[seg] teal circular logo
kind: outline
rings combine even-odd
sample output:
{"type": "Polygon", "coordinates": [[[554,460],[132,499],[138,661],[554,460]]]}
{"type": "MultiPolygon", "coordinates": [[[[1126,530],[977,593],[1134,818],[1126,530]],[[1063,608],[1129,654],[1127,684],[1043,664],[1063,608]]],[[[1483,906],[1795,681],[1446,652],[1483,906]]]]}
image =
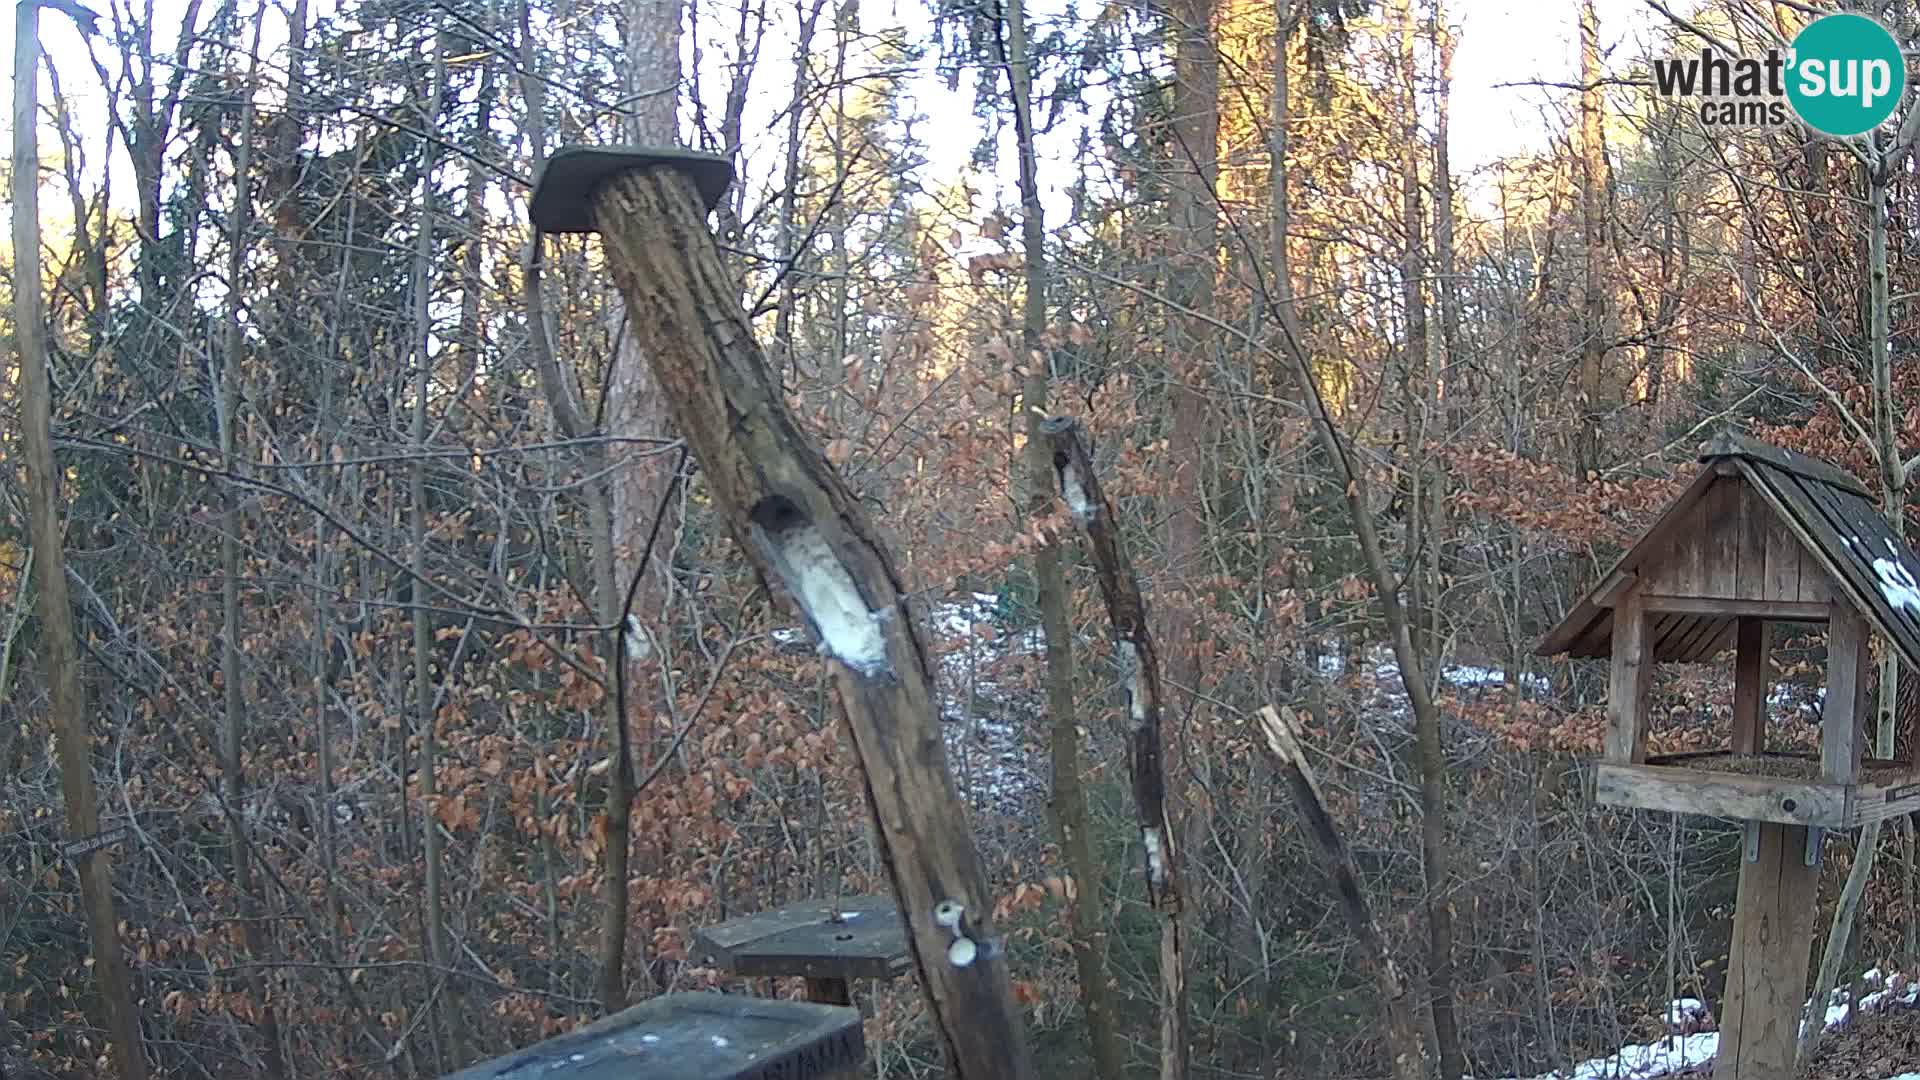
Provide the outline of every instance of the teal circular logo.
{"type": "Polygon", "coordinates": [[[1864,134],[1887,120],[1898,106],[1907,82],[1906,65],[1897,41],[1880,23],[1862,15],[1846,13],[1823,16],[1806,25],[1793,40],[1786,91],[1793,109],[1808,126],[1821,133],[1843,138],[1864,134]]]}

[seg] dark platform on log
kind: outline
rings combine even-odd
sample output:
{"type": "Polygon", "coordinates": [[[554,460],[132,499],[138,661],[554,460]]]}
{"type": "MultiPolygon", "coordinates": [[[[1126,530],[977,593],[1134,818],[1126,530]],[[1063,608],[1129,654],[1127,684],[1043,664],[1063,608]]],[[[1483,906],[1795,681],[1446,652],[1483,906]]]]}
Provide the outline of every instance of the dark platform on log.
{"type": "Polygon", "coordinates": [[[719,969],[739,976],[801,976],[817,979],[892,979],[910,970],[911,960],[897,904],[892,896],[863,896],[799,903],[695,930],[696,952],[719,969]]]}
{"type": "Polygon", "coordinates": [[[584,147],[572,146],[560,149],[547,159],[535,181],[529,211],[532,224],[547,233],[579,233],[596,231],[592,218],[592,202],[597,189],[610,178],[626,170],[665,166],[688,173],[708,210],[714,209],[733,177],[732,164],[722,156],[678,149],[635,146],[584,147]]]}
{"type": "Polygon", "coordinates": [[[681,993],[661,996],[575,1031],[449,1075],[444,1080],[780,1080],[803,1080],[850,1075],[865,1058],[862,1020],[854,1009],[810,1003],[707,993],[681,993]]]}

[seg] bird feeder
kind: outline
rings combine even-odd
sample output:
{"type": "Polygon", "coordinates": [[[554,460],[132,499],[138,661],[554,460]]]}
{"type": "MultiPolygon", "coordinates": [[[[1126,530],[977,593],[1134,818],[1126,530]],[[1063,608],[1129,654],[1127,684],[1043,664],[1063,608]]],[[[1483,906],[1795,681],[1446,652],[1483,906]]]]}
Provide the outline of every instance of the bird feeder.
{"type": "Polygon", "coordinates": [[[909,971],[912,963],[897,905],[891,897],[866,896],[796,904],[723,922],[694,931],[694,941],[709,964],[726,973],[744,977],[803,977],[808,1001],[845,1006],[853,1004],[851,982],[857,979],[891,980],[909,971]]]}
{"type": "Polygon", "coordinates": [[[819,1004],[710,993],[679,993],[660,996],[570,1033],[450,1074],[445,1080],[831,1080],[854,1080],[865,1058],[863,1025],[855,1010],[819,1004]]]}
{"type": "Polygon", "coordinates": [[[1609,658],[1611,669],[1604,752],[1595,770],[1594,799],[1603,805],[1712,816],[1744,822],[1743,856],[1715,1076],[1721,1080],[1785,1080],[1794,1066],[1817,904],[1818,867],[1823,834],[1920,810],[1920,762],[1865,757],[1869,640],[1876,631],[1910,668],[1920,664],[1920,561],[1875,509],[1869,490],[1848,473],[1817,459],[1725,434],[1702,448],[1700,473],[1654,525],[1538,646],[1539,655],[1609,658]],[[1647,747],[1649,686],[1654,663],[1707,661],[1732,649],[1734,656],[1734,703],[1730,741],[1720,749],[1650,756],[1647,747]],[[1770,623],[1826,624],[1828,654],[1818,756],[1769,748],[1766,720],[1768,635],[1770,623]]]}

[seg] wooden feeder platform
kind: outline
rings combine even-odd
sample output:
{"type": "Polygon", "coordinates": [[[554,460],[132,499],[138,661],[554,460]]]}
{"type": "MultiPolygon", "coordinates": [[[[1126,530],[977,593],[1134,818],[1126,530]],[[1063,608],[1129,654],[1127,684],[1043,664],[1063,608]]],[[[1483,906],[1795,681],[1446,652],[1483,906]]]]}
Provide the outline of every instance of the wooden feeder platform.
{"type": "Polygon", "coordinates": [[[1920,810],[1920,770],[1907,762],[1863,759],[1857,783],[1824,782],[1818,756],[1777,753],[1738,754],[1715,751],[1652,756],[1643,764],[1600,763],[1596,770],[1595,800],[1601,804],[1734,819],[1844,830],[1920,810]]]}
{"type": "Polygon", "coordinates": [[[911,970],[911,958],[897,904],[892,896],[859,896],[799,903],[698,929],[693,933],[698,953],[715,968],[742,977],[800,976],[808,979],[809,998],[846,1005],[850,979],[891,980],[911,970]]]}
{"type": "Polygon", "coordinates": [[[861,1017],[854,1010],[815,1003],[707,993],[679,993],[660,996],[570,1033],[449,1075],[444,1080],[774,1080],[841,1080],[855,1076],[866,1055],[861,1017]]]}

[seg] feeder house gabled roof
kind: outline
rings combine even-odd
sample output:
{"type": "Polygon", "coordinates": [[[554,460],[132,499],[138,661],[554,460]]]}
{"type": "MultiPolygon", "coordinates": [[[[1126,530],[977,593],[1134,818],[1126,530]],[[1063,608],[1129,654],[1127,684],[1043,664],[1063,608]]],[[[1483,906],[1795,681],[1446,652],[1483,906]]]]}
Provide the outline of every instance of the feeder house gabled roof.
{"type": "Polygon", "coordinates": [[[1538,656],[1610,657],[1615,601],[1630,589],[1639,589],[1648,614],[1655,661],[1702,661],[1730,646],[1740,616],[1787,621],[1824,621],[1833,604],[1849,604],[1889,641],[1908,665],[1920,666],[1920,561],[1878,512],[1867,488],[1851,475],[1823,461],[1726,433],[1702,448],[1703,469],[1656,523],[1536,647],[1538,656]]]}

